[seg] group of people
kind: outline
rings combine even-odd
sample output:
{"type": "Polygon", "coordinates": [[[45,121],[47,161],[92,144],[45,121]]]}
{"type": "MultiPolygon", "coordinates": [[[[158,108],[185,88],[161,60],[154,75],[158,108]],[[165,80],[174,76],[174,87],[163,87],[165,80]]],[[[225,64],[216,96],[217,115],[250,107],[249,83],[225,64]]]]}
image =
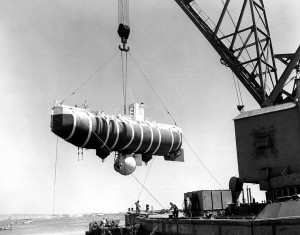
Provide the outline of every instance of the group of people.
{"type": "Polygon", "coordinates": [[[2,225],[1,228],[1,230],[11,230],[12,228],[12,226],[8,224],[7,225],[7,226],[2,225]]]}
{"type": "Polygon", "coordinates": [[[109,220],[105,218],[102,218],[102,220],[97,222],[98,221],[94,221],[91,226],[93,231],[95,231],[102,228],[107,227],[116,227],[118,226],[118,222],[114,220],[109,220]]]}
{"type": "MultiPolygon", "coordinates": [[[[192,217],[192,203],[189,197],[186,197],[184,200],[184,206],[183,204],[185,214],[190,218],[192,217]]],[[[171,207],[170,208],[168,211],[172,211],[173,218],[178,218],[179,209],[178,209],[177,205],[171,202],[170,203],[171,207]]],[[[141,207],[138,200],[135,204],[136,208],[136,214],[138,214],[139,215],[141,211],[141,207]]]]}

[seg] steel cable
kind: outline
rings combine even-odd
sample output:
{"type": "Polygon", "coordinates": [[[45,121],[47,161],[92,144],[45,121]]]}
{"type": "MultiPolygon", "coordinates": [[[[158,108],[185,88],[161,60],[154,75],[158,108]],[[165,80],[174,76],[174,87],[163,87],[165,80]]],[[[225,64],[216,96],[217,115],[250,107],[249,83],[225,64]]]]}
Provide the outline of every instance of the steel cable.
{"type": "Polygon", "coordinates": [[[64,99],[62,100],[61,104],[71,97],[73,95],[80,89],[88,82],[102,69],[103,69],[118,52],[117,50],[116,53],[115,53],[102,65],[91,75],[77,88],[69,95],[64,99]]]}
{"type": "MultiPolygon", "coordinates": [[[[161,104],[165,109],[174,122],[176,126],[177,124],[171,113],[169,111],[164,103],[154,88],[150,82],[150,81],[145,74],[141,69],[141,68],[131,53],[129,51],[129,53],[132,57],[134,61],[138,67],[142,74],[153,91],[157,97],[161,104]]],[[[197,155],[194,150],[193,150],[191,146],[183,136],[183,138],[193,153],[200,162],[205,169],[212,177],[218,185],[222,188],[223,188],[222,186],[209,170],[197,155]]]]}
{"type": "Polygon", "coordinates": [[[56,146],[56,151],[55,166],[54,181],[54,185],[53,200],[53,208],[52,213],[54,216],[55,207],[55,203],[56,187],[56,180],[57,166],[58,150],[58,137],[57,135],[56,146]]]}
{"type": "Polygon", "coordinates": [[[131,173],[132,177],[134,177],[137,182],[143,187],[154,200],[164,209],[165,209],[162,205],[150,192],[145,186],[143,186],[141,182],[132,174],[131,173]]]}
{"type": "Polygon", "coordinates": [[[153,160],[152,160],[149,168],[146,175],[143,183],[142,188],[139,194],[138,200],[139,200],[143,190],[144,186],[146,182],[146,180],[147,178],[153,163],[155,158],[155,156],[153,156],[153,160]]]}

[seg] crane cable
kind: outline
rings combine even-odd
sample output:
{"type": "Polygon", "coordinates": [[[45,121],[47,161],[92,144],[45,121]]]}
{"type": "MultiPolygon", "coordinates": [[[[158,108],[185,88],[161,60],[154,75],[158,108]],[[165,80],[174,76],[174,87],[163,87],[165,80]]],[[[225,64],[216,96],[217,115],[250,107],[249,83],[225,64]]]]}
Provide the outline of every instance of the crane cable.
{"type": "Polygon", "coordinates": [[[124,111],[124,115],[126,115],[126,111],[127,87],[127,56],[128,58],[127,53],[129,51],[129,47],[126,48],[127,39],[128,39],[130,33],[129,20],[129,0],[119,0],[118,3],[118,21],[119,25],[118,30],[118,35],[120,36],[123,47],[119,46],[120,52],[121,50],[122,70],[123,90],[124,111]],[[125,52],[125,60],[123,57],[123,52],[125,52]]]}
{"type": "Polygon", "coordinates": [[[121,23],[125,23],[123,24],[129,25],[129,0],[119,0],[118,3],[118,22],[121,23]]]}
{"type": "MultiPolygon", "coordinates": [[[[122,69],[123,91],[124,111],[124,115],[126,115],[127,103],[127,94],[128,72],[128,57],[129,47],[125,48],[130,31],[129,24],[129,0],[119,0],[118,3],[118,8],[119,6],[118,12],[118,16],[119,26],[118,33],[121,38],[121,42],[123,43],[123,49],[120,45],[119,48],[121,51],[122,69]],[[124,60],[123,53],[124,51],[125,53],[125,58],[124,60]],[[119,27],[122,26],[121,28],[119,27]]],[[[155,159],[153,159],[144,180],[143,184],[139,183],[141,182],[133,175],[132,175],[135,179],[142,187],[138,199],[139,199],[144,188],[162,207],[163,208],[164,208],[158,201],[145,187],[145,183],[149,173],[154,160],[155,159]]],[[[150,86],[152,85],[148,82],[150,86]]],[[[146,75],[143,72],[144,76],[146,75]]]]}
{"type": "MultiPolygon", "coordinates": [[[[226,13],[227,13],[234,27],[236,28],[236,25],[233,19],[233,18],[230,13],[228,9],[226,9],[226,13]]],[[[251,59],[250,53],[249,52],[247,48],[245,48],[247,54],[250,59],[251,59]]],[[[249,62],[249,66],[253,69],[255,67],[251,67],[254,66],[254,62],[251,62],[251,65],[249,62]]],[[[244,46],[244,42],[240,34],[238,34],[238,35],[240,39],[244,46]]],[[[225,5],[224,0],[220,0],[222,3],[224,7],[225,5]]],[[[244,59],[243,55],[242,58],[244,59]]]]}
{"type": "Polygon", "coordinates": [[[127,81],[128,67],[127,60],[128,62],[127,58],[128,58],[127,54],[128,54],[126,50],[125,53],[125,72],[124,69],[124,64],[123,51],[121,51],[122,68],[122,72],[123,88],[123,93],[124,109],[124,115],[126,115],[126,111],[127,105],[126,106],[127,101],[126,103],[127,93],[127,81]]]}
{"type": "Polygon", "coordinates": [[[242,96],[239,83],[239,80],[237,78],[236,79],[234,74],[232,71],[232,77],[234,82],[235,88],[236,93],[238,101],[238,105],[244,105],[243,102],[242,96]]]}
{"type": "MultiPolygon", "coordinates": [[[[177,123],[173,117],[173,116],[168,109],[150,82],[150,81],[141,68],[134,57],[130,51],[129,53],[133,59],[140,71],[150,87],[153,91],[161,104],[165,109],[168,114],[173,121],[176,126],[177,124],[177,123]]],[[[206,166],[201,160],[193,149],[184,136],[183,137],[183,138],[196,158],[197,158],[206,171],[210,174],[216,183],[217,183],[222,189],[223,187],[219,182],[213,175],[206,166]]]]}
{"type": "MultiPolygon", "coordinates": [[[[236,80],[234,74],[232,71],[232,75],[235,87],[237,97],[238,101],[238,104],[242,106],[244,106],[241,92],[240,88],[239,81],[237,78],[236,80]]],[[[236,28],[236,25],[228,9],[226,9],[226,13],[227,13],[234,27],[236,28]]],[[[238,35],[243,44],[244,44],[244,42],[240,34],[238,35]]],[[[246,47],[245,49],[249,57],[250,58],[251,58],[249,53],[246,47]]],[[[225,4],[223,0],[220,0],[224,6],[225,6],[225,4]]]]}

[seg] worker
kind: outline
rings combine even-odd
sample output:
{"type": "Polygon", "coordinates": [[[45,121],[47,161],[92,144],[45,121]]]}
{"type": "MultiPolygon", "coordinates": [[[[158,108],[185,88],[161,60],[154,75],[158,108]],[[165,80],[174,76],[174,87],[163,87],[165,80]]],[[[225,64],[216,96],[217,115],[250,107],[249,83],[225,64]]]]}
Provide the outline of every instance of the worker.
{"type": "Polygon", "coordinates": [[[101,224],[104,228],[106,225],[106,219],[104,218],[102,218],[101,224]]]}
{"type": "Polygon", "coordinates": [[[178,218],[178,208],[174,203],[170,202],[171,208],[170,207],[169,211],[173,210],[173,218],[178,218]]]}
{"type": "Polygon", "coordinates": [[[192,216],[192,203],[189,197],[187,197],[186,200],[186,207],[187,205],[186,209],[188,213],[188,218],[191,218],[192,216]]]}
{"type": "Polygon", "coordinates": [[[91,225],[91,229],[92,231],[96,231],[98,229],[98,225],[97,221],[94,221],[91,225]]]}
{"type": "Polygon", "coordinates": [[[140,214],[140,209],[141,207],[139,203],[139,200],[135,203],[136,207],[136,214],[140,215],[138,214],[140,214]]]}

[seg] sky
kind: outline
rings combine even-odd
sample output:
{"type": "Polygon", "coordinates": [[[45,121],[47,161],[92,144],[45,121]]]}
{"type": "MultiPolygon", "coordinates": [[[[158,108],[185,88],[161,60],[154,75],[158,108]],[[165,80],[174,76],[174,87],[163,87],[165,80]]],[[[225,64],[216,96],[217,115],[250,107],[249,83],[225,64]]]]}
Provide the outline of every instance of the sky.
{"type": "MultiPolygon", "coordinates": [[[[78,159],[77,148],[54,135],[50,129],[50,113],[55,100],[63,100],[89,79],[87,83],[67,99],[63,104],[80,106],[86,102],[91,110],[101,110],[113,115],[118,109],[122,112],[123,103],[121,65],[121,57],[118,48],[120,40],[117,34],[118,20],[118,1],[104,0],[50,0],[1,0],[0,5],[0,112],[0,185],[1,191],[0,214],[18,214],[31,213],[46,214],[63,213],[122,212],[133,206],[135,201],[139,198],[143,209],[147,203],[155,209],[168,208],[170,200],[181,207],[184,192],[208,189],[227,189],[230,177],[238,175],[238,170],[233,119],[240,113],[235,107],[238,103],[231,71],[220,63],[219,56],[176,3],[172,0],[130,1],[130,22],[131,32],[128,42],[131,54],[128,58],[128,103],[143,102],[147,105],[146,116],[158,122],[172,124],[172,119],[146,81],[144,74],[182,130],[188,145],[184,141],[185,163],[168,162],[158,155],[146,166],[138,167],[132,176],[122,176],[113,170],[113,154],[103,162],[96,155],[94,150],[83,150],[83,159],[78,159]],[[145,186],[152,196],[142,189],[140,184],[145,181],[145,186]],[[218,182],[213,179],[200,162],[206,166],[218,182]],[[93,73],[106,64],[97,74],[93,73]],[[56,183],[55,178],[55,161],[56,165],[56,183]]],[[[299,45],[300,32],[299,23],[300,1],[266,0],[265,4],[275,53],[293,53],[299,45]]],[[[213,20],[217,20],[222,8],[222,1],[198,0],[199,4],[213,20]]],[[[256,109],[260,107],[247,91],[241,88],[245,110],[256,109]]],[[[229,9],[233,14],[238,12],[237,1],[231,1],[229,9]]],[[[257,192],[257,198],[263,200],[263,193],[257,192]]],[[[254,192],[258,187],[252,185],[254,192]]]]}

